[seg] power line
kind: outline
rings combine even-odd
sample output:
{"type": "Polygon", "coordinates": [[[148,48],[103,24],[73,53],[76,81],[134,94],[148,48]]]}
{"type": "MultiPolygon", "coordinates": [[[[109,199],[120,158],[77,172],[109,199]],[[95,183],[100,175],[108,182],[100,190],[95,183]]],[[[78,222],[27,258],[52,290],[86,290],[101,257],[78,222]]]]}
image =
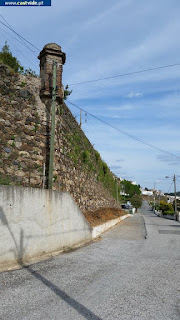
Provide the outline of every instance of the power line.
{"type": "MultiPolygon", "coordinates": [[[[25,59],[29,61],[33,66],[34,64],[34,67],[37,67],[24,53],[18,48],[14,45],[12,41],[9,41],[11,40],[7,38],[10,43],[12,43],[12,44],[16,49],[17,50],[22,54],[22,57],[23,55],[25,59]]],[[[1,30],[13,38],[21,43],[19,40],[12,36],[7,32],[4,30],[4,29],[0,28],[0,33],[1,31],[1,30]]]]}
{"type": "Polygon", "coordinates": [[[180,63],[176,63],[172,64],[166,65],[154,67],[140,70],[127,73],[121,74],[116,75],[107,77],[101,78],[90,80],[85,81],[76,83],[69,84],[69,86],[73,86],[78,85],[89,83],[102,81],[105,80],[112,79],[120,77],[130,76],[131,75],[143,73],[153,71],[162,69],[169,68],[177,66],[180,66],[180,63]]]}
{"type": "Polygon", "coordinates": [[[13,36],[5,30],[1,28],[0,29],[10,36],[11,37],[20,43],[24,45],[24,43],[18,39],[13,36]]]}
{"type": "Polygon", "coordinates": [[[80,109],[90,115],[97,120],[106,125],[123,134],[139,142],[156,150],[163,153],[167,154],[180,160],[180,157],[176,156],[177,155],[170,153],[172,152],[167,151],[156,146],[137,137],[121,129],[117,128],[114,126],[105,121],[102,120],[96,116],[90,113],[82,108],[79,107],[73,103],[68,100],[65,100],[69,103],[79,109],[80,109]]]}
{"type": "Polygon", "coordinates": [[[84,130],[85,134],[88,133],[88,138],[91,143],[93,146],[95,148],[103,152],[108,150],[107,149],[107,147],[106,149],[103,145],[103,148],[96,143],[94,143],[94,137],[92,137],[92,132],[95,132],[95,127],[93,123],[93,122],[90,121],[90,118],[88,118],[86,124],[86,126],[84,130]],[[88,125],[88,130],[87,128],[88,125]]]}
{"type": "MultiPolygon", "coordinates": [[[[95,82],[112,79],[120,77],[130,76],[131,75],[144,73],[162,69],[171,68],[176,66],[180,66],[180,63],[173,63],[175,64],[171,64],[160,66],[144,69],[139,70],[127,73],[121,74],[116,75],[102,78],[94,79],[81,82],[75,83],[70,84],[69,86],[73,86],[83,84],[95,82]]],[[[1,21],[0,22],[2,24],[17,35],[21,40],[23,40],[29,44],[33,47],[38,51],[40,51],[40,49],[38,48],[22,36],[16,32],[3,16],[0,13],[0,15],[4,20],[7,24],[6,24],[1,21]]],[[[33,50],[26,44],[22,42],[22,44],[23,44],[36,56],[33,50]]]]}
{"type": "MultiPolygon", "coordinates": [[[[38,51],[40,51],[40,49],[39,49],[30,42],[24,38],[24,37],[19,34],[11,27],[10,27],[6,24],[1,21],[0,22],[2,24],[7,28],[17,35],[20,39],[22,39],[33,47],[38,51]]],[[[36,55],[32,49],[25,43],[23,44],[26,46],[36,57],[36,55]]]]}
{"type": "Polygon", "coordinates": [[[174,181],[172,181],[169,189],[167,193],[169,193],[171,189],[173,182],[174,181]]]}
{"type": "MultiPolygon", "coordinates": [[[[105,151],[109,153],[109,149],[107,149],[111,146],[110,145],[106,143],[102,145],[104,146],[102,147],[101,148],[100,144],[96,143],[93,145],[97,146],[98,150],[101,150],[103,152],[105,151]]],[[[92,137],[92,131],[93,133],[97,131],[96,130],[95,126],[93,122],[93,118],[92,120],[89,116],[87,119],[87,121],[86,125],[88,125],[88,123],[90,124],[92,129],[91,129],[90,133],[92,137]]],[[[94,135],[92,139],[91,137],[92,142],[94,142],[94,135]]]]}
{"type": "MultiPolygon", "coordinates": [[[[0,15],[10,28],[12,29],[12,27],[8,22],[3,16],[1,13],[0,15]]],[[[20,43],[24,45],[24,43],[21,39],[21,41],[16,38],[13,39],[15,39],[20,42],[20,43]]],[[[13,36],[12,35],[12,37],[13,37],[13,36]]]]}
{"type": "Polygon", "coordinates": [[[15,31],[13,28],[8,22],[2,15],[1,13],[0,15],[7,24],[7,25],[2,22],[0,23],[2,23],[12,31],[19,37],[24,40],[24,41],[28,43],[37,50],[40,51],[40,49],[38,48],[33,44],[26,39],[15,31]]]}

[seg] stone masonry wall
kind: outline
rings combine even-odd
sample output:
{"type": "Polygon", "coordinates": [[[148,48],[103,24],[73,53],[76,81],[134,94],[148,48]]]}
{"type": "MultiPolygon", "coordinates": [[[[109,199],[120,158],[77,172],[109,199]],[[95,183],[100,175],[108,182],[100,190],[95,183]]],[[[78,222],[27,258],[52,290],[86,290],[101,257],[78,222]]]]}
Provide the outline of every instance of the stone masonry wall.
{"type": "MultiPolygon", "coordinates": [[[[40,79],[38,78],[24,76],[17,74],[11,72],[7,67],[0,65],[0,184],[27,186],[39,188],[43,188],[43,168],[45,165],[46,177],[48,173],[49,146],[50,136],[50,123],[51,119],[49,106],[41,101],[39,96],[40,88],[40,79]]],[[[98,177],[96,152],[86,137],[68,108],[65,104],[56,106],[56,131],[55,138],[54,177],[53,190],[65,190],[69,192],[82,210],[93,210],[102,207],[118,207],[109,190],[105,189],[102,183],[98,181],[98,177]]]]}

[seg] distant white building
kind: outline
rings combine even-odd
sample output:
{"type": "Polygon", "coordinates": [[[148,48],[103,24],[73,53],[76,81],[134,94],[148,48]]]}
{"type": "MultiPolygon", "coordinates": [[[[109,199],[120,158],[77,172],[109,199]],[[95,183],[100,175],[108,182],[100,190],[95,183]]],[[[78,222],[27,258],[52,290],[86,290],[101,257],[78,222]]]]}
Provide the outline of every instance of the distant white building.
{"type": "Polygon", "coordinates": [[[160,190],[155,190],[156,195],[160,196],[164,196],[164,193],[160,190]]]}
{"type": "Polygon", "coordinates": [[[153,191],[149,190],[140,189],[142,190],[141,191],[142,195],[153,196],[153,191]]]}

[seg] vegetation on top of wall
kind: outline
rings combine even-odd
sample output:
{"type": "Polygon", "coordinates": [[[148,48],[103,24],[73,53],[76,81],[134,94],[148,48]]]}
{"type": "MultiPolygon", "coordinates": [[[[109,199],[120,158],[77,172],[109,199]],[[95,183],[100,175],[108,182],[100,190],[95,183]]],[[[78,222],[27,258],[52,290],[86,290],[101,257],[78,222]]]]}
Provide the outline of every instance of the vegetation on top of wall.
{"type": "MultiPolygon", "coordinates": [[[[105,188],[108,189],[114,198],[117,199],[117,179],[110,170],[106,163],[100,159],[98,162],[98,175],[97,177],[98,181],[102,182],[105,188]]],[[[118,183],[118,197],[120,201],[120,187],[118,183]]]]}
{"type": "Polygon", "coordinates": [[[22,68],[22,67],[16,57],[13,57],[12,53],[10,52],[9,47],[7,43],[7,41],[6,40],[5,44],[2,49],[0,53],[0,62],[1,62],[8,66],[13,70],[16,72],[21,72],[22,68]]]}
{"type": "MultiPolygon", "coordinates": [[[[69,127],[69,131],[67,135],[67,140],[70,152],[68,154],[69,159],[72,161],[76,169],[82,169],[86,171],[91,173],[95,175],[97,182],[103,183],[103,185],[110,193],[117,200],[117,179],[113,173],[110,170],[108,166],[101,158],[100,154],[93,147],[83,132],[79,127],[75,119],[74,120],[74,126],[72,127],[73,123],[72,122],[72,118],[70,119],[67,115],[67,126],[69,127]]],[[[61,108],[61,114],[65,116],[67,109],[65,103],[61,108]]],[[[120,184],[118,187],[119,201],[120,199],[120,184]]]]}
{"type": "Polygon", "coordinates": [[[7,41],[5,41],[5,44],[2,49],[0,53],[0,63],[2,63],[9,67],[11,71],[17,72],[22,74],[24,75],[28,75],[32,76],[37,77],[36,73],[31,68],[27,69],[24,69],[24,68],[17,59],[18,58],[14,57],[10,51],[9,44],[8,46],[7,41]]]}

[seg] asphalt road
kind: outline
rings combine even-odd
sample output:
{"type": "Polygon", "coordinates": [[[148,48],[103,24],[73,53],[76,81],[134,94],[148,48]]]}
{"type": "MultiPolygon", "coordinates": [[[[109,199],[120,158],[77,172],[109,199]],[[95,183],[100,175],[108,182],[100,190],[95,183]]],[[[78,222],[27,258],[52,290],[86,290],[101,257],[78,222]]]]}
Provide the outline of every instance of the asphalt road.
{"type": "Polygon", "coordinates": [[[93,320],[128,319],[147,320],[151,319],[164,320],[180,320],[180,223],[157,217],[150,210],[145,202],[139,213],[125,220],[110,230],[103,234],[100,240],[75,251],[60,255],[48,261],[39,263],[23,269],[0,274],[0,319],[6,320],[13,319],[46,319],[79,320],[84,319],[93,320]]]}

